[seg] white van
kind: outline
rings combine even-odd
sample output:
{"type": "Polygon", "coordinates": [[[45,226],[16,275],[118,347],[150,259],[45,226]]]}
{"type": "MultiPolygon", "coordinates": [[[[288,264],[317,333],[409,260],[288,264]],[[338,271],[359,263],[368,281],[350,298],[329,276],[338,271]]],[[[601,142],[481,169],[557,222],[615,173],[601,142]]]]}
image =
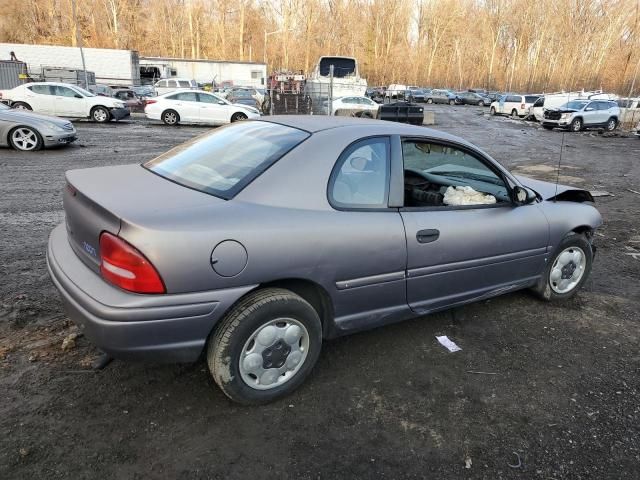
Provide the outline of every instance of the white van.
{"type": "Polygon", "coordinates": [[[172,92],[177,90],[188,89],[198,89],[198,85],[196,81],[192,79],[180,78],[173,78],[169,79],[164,79],[159,81],[155,83],[154,87],[156,91],[157,95],[161,95],[172,92]]]}
{"type": "Polygon", "coordinates": [[[491,103],[490,110],[490,115],[509,115],[515,118],[522,117],[528,117],[530,107],[539,99],[540,95],[530,95],[506,94],[500,97],[495,101],[491,103]]]}

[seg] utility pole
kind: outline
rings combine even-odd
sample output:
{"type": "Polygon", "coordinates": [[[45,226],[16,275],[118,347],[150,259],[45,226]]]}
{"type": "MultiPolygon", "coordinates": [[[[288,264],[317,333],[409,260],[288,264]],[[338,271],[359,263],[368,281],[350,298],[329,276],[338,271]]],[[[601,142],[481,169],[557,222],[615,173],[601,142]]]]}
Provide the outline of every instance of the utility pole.
{"type": "Polygon", "coordinates": [[[72,0],[72,11],[75,33],[76,41],[79,48],[81,57],[83,70],[84,74],[85,87],[87,90],[89,89],[88,78],[86,67],[85,59],[82,44],[82,38],[78,31],[76,5],[76,0],[72,0]]]}

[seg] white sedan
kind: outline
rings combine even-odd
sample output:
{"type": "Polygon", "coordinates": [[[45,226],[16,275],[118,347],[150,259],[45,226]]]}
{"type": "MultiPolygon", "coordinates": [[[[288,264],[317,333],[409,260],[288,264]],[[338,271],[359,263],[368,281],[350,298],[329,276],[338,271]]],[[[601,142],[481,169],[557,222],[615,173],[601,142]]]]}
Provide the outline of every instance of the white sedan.
{"type": "Polygon", "coordinates": [[[37,113],[74,118],[89,118],[96,122],[103,123],[113,119],[117,120],[130,116],[130,111],[122,101],[110,97],[98,96],[84,89],[74,85],[52,82],[36,82],[18,86],[11,90],[4,92],[2,100],[8,100],[13,108],[33,111],[37,113]]]}
{"type": "Polygon", "coordinates": [[[215,94],[199,90],[181,90],[146,100],[145,114],[148,119],[161,120],[168,125],[176,125],[180,123],[196,123],[212,125],[222,125],[241,120],[260,118],[260,112],[255,108],[246,105],[234,104],[215,94]]]}
{"type": "MultiPolygon", "coordinates": [[[[365,116],[375,118],[379,107],[379,105],[367,97],[363,96],[351,96],[347,97],[342,97],[334,99],[332,105],[332,115],[336,115],[337,110],[344,110],[357,115],[355,116],[365,116]]],[[[325,108],[328,103],[329,102],[325,102],[325,108]]]]}

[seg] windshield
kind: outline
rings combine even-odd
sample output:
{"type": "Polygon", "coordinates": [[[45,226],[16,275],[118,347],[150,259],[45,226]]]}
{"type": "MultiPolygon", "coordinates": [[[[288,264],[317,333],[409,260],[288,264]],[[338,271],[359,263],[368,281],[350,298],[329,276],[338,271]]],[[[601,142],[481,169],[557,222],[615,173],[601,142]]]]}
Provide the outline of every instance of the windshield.
{"type": "Polygon", "coordinates": [[[571,101],[565,104],[560,107],[561,109],[565,109],[580,110],[590,102],[586,101],[580,101],[574,100],[576,101],[571,101]]]}
{"type": "Polygon", "coordinates": [[[146,163],[144,167],[168,179],[190,188],[227,199],[232,198],[248,184],[284,155],[309,137],[309,133],[293,128],[268,122],[256,121],[238,123],[218,129],[175,148],[157,158],[146,163]]]}

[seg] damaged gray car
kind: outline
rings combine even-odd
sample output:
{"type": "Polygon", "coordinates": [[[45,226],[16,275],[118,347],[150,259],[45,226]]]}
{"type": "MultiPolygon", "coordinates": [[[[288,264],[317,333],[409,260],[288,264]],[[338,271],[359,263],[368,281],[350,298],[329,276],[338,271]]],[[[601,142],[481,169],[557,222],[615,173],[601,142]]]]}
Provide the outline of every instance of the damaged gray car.
{"type": "Polygon", "coordinates": [[[278,116],[218,128],[146,163],[67,171],[64,198],[66,221],[51,232],[47,255],[50,276],[62,295],[68,314],[97,346],[115,358],[192,362],[205,354],[213,378],[228,397],[244,404],[264,403],[286,395],[301,384],[316,362],[324,339],[416,317],[528,287],[545,300],[561,300],[576,294],[591,272],[594,253],[593,236],[602,221],[589,192],[512,175],[488,155],[463,139],[427,128],[373,120],[317,116],[278,116]]]}

